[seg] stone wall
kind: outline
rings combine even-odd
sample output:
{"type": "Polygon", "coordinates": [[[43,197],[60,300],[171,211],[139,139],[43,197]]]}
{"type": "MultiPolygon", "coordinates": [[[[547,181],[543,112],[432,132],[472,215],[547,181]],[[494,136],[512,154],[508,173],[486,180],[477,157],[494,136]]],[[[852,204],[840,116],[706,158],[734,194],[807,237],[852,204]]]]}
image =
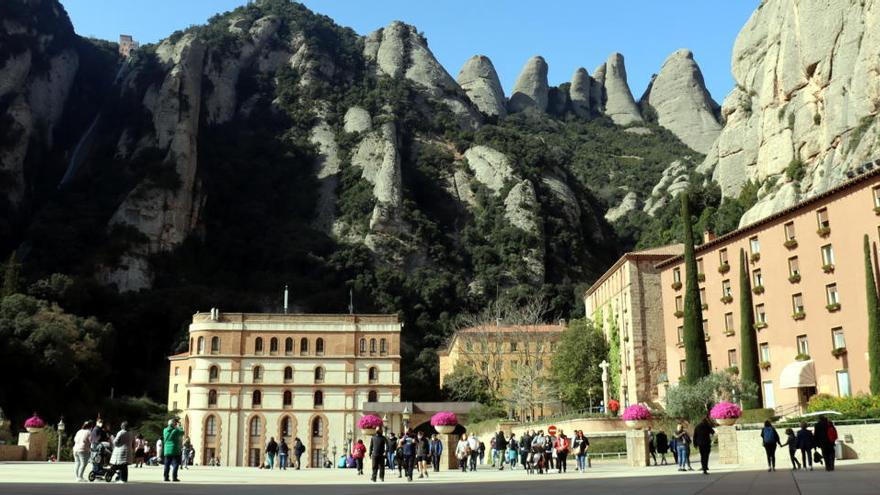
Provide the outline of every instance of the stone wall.
{"type": "Polygon", "coordinates": [[[25,461],[27,458],[27,448],[23,446],[13,445],[0,445],[0,462],[21,461],[25,461]]]}
{"type": "MultiPolygon", "coordinates": [[[[716,430],[722,464],[765,464],[766,458],[760,435],[760,430],[753,429],[745,430],[737,430],[733,427],[718,427],[716,430]]],[[[839,437],[844,443],[844,459],[875,460],[880,460],[880,424],[836,425],[839,437]]],[[[784,465],[787,461],[787,446],[777,451],[777,465],[784,465]]],[[[778,431],[784,442],[784,427],[778,431]]]]}

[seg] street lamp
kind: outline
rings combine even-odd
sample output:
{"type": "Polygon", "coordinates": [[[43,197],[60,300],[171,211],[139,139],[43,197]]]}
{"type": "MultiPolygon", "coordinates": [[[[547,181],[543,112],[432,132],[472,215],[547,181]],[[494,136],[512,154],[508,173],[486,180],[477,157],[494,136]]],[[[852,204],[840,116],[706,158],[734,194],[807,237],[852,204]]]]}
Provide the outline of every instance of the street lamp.
{"type": "Polygon", "coordinates": [[[57,428],[58,436],[57,447],[56,462],[60,462],[61,447],[62,441],[62,436],[65,430],[65,425],[63,419],[63,415],[58,422],[57,428]]]}
{"type": "Polygon", "coordinates": [[[410,412],[408,406],[405,406],[405,407],[402,413],[402,417],[404,429],[404,433],[407,433],[409,428],[410,412]]]}
{"type": "Polygon", "coordinates": [[[351,428],[350,427],[347,431],[346,442],[346,450],[347,450],[346,454],[351,454],[352,450],[353,438],[353,432],[351,428]]]}

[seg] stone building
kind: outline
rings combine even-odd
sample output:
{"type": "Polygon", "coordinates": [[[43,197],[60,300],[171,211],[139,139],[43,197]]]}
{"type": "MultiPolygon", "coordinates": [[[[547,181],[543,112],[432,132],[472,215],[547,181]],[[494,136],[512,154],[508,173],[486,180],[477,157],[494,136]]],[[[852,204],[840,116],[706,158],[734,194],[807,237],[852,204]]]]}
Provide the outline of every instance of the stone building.
{"type": "Polygon", "coordinates": [[[216,309],[208,313],[196,313],[189,327],[189,352],[170,356],[168,410],[178,411],[196,452],[196,464],[208,464],[212,459],[229,466],[260,466],[264,461],[264,448],[270,437],[290,443],[298,436],[307,448],[302,460],[305,466],[321,466],[326,456],[343,452],[358,433],[356,423],[365,410],[371,410],[371,403],[400,401],[400,333],[402,325],[396,315],[334,315],[223,313],[216,309]]]}
{"type": "MultiPolygon", "coordinates": [[[[864,173],[836,187],[759,221],[717,238],[708,238],[696,251],[700,292],[703,306],[703,323],[712,370],[721,370],[740,366],[740,334],[744,327],[740,319],[740,249],[745,251],[755,320],[745,325],[746,331],[756,331],[764,405],[786,415],[799,413],[813,394],[820,393],[844,396],[869,392],[866,291],[863,237],[868,234],[876,264],[876,246],[880,231],[880,170],[872,164],[861,169],[864,173]]],[[[682,340],[685,265],[681,255],[660,263],[668,379],[675,384],[683,374],[685,357],[682,340]]]]}
{"type": "Polygon", "coordinates": [[[139,43],[130,35],[123,34],[119,36],[118,52],[121,57],[126,59],[130,57],[131,53],[135,51],[139,48],[139,43]]]}
{"type": "Polygon", "coordinates": [[[626,253],[587,290],[584,296],[586,316],[601,328],[607,340],[611,339],[615,332],[620,351],[620,381],[619,390],[610,392],[625,406],[635,403],[657,403],[659,396],[658,385],[666,371],[666,355],[664,337],[660,286],[660,270],[654,266],[659,262],[681,254],[683,250],[681,243],[652,249],[626,253]]]}

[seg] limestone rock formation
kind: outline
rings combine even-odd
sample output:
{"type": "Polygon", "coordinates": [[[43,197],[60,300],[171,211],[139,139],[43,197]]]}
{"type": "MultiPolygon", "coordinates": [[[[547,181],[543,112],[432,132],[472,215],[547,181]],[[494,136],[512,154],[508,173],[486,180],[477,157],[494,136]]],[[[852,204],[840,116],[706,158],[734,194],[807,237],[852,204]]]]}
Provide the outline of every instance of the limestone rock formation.
{"type": "Polygon", "coordinates": [[[349,133],[364,132],[370,130],[372,123],[371,117],[369,111],[361,107],[354,106],[348,109],[344,117],[344,131],[349,133]]]}
{"type": "Polygon", "coordinates": [[[732,69],[737,86],[724,101],[721,111],[727,122],[699,170],[712,173],[726,196],[736,196],[746,180],[764,181],[781,175],[793,159],[805,163],[807,173],[798,186],[799,194],[787,192],[785,188],[768,192],[744,219],[753,220],[833,187],[844,180],[847,169],[877,157],[878,126],[874,125],[880,106],[880,59],[876,56],[880,48],[880,5],[875,1],[853,2],[830,2],[826,0],[766,0],[741,30],[734,46],[732,69]]]}
{"type": "Polygon", "coordinates": [[[569,92],[572,109],[579,116],[584,118],[590,116],[592,105],[592,96],[591,94],[594,82],[587,72],[585,68],[578,68],[573,75],[569,92]]]}
{"type": "Polygon", "coordinates": [[[489,116],[503,117],[507,114],[504,95],[499,78],[491,61],[488,57],[481,55],[475,55],[466,61],[457,78],[458,83],[473,103],[480,111],[489,116]]]}
{"type": "Polygon", "coordinates": [[[619,204],[608,209],[604,218],[610,222],[614,222],[631,212],[636,210],[638,207],[638,197],[636,193],[630,190],[624,197],[619,204]]]}
{"type": "Polygon", "coordinates": [[[339,182],[340,160],[334,130],[322,119],[312,130],[311,137],[311,142],[318,146],[318,159],[316,164],[318,185],[318,196],[315,217],[313,224],[320,232],[331,233],[335,218],[336,200],[336,190],[339,182]]]}
{"type": "Polygon", "coordinates": [[[464,155],[467,161],[469,167],[474,174],[477,181],[483,184],[495,193],[499,193],[504,186],[506,181],[513,177],[513,171],[506,155],[490,147],[482,145],[478,145],[472,147],[465,151],[464,155]]]}
{"type": "MultiPolygon", "coordinates": [[[[505,209],[505,218],[515,227],[542,240],[543,234],[538,214],[538,202],[534,186],[528,179],[523,179],[512,187],[504,201],[505,209]]],[[[543,241],[522,254],[526,269],[530,275],[532,283],[542,283],[545,275],[543,241]]]]}
{"type": "Polygon", "coordinates": [[[561,177],[561,171],[556,171],[552,174],[544,174],[541,179],[542,183],[562,205],[562,211],[569,223],[574,224],[579,224],[581,220],[582,212],[575,193],[561,177]]]}
{"type": "Polygon", "coordinates": [[[650,197],[646,200],[642,210],[652,217],[659,209],[665,205],[669,196],[675,197],[681,192],[687,189],[689,183],[688,168],[681,160],[675,160],[662,172],[661,178],[652,190],[650,197]]]}
{"type": "Polygon", "coordinates": [[[605,65],[603,84],[605,95],[604,111],[617,125],[626,125],[636,122],[641,122],[642,118],[639,109],[634,100],[627,82],[627,77],[623,55],[615,52],[610,55],[605,65]]]}
{"type": "Polygon", "coordinates": [[[592,82],[590,94],[590,106],[594,111],[604,113],[605,109],[606,95],[605,87],[604,87],[606,75],[606,65],[604,62],[595,69],[592,77],[593,81],[592,82]]]}
{"type": "Polygon", "coordinates": [[[703,154],[708,152],[721,130],[722,126],[717,117],[718,107],[706,89],[702,74],[690,50],[681,49],[671,54],[665,61],[659,72],[651,82],[640,102],[644,110],[653,112],[656,116],[658,124],[669,130],[691,148],[703,154]]]}
{"type": "Polygon", "coordinates": [[[529,109],[533,109],[542,112],[547,111],[549,86],[547,78],[548,72],[548,66],[542,56],[534,56],[527,61],[516,82],[508,104],[509,112],[520,112],[529,109]]]}

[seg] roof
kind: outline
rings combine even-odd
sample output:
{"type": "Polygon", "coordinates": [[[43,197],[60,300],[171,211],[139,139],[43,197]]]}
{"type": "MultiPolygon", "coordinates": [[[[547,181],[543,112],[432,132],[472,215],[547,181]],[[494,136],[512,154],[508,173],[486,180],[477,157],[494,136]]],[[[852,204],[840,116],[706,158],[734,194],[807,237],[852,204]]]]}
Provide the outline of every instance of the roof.
{"type": "MultiPolygon", "coordinates": [[[[750,234],[769,224],[777,222],[799,210],[808,208],[824,201],[831,197],[858,187],[863,187],[865,183],[880,176],[880,158],[874,162],[877,166],[871,170],[828,190],[764,218],[695,247],[695,253],[700,253],[709,250],[718,245],[726,243],[736,238],[750,234]]],[[[676,256],[659,262],[656,266],[660,268],[679,262],[683,259],[683,252],[676,256]]]]}
{"type": "Polygon", "coordinates": [[[440,348],[438,348],[437,353],[443,355],[448,355],[449,350],[457,337],[461,334],[498,333],[520,333],[524,332],[547,333],[547,334],[564,332],[567,327],[565,324],[515,325],[506,324],[504,325],[497,325],[493,323],[488,323],[485,325],[468,327],[460,329],[453,333],[440,348]]]}
{"type": "Polygon", "coordinates": [[[168,358],[170,361],[186,359],[190,356],[190,354],[188,351],[184,352],[168,356],[168,358]]]}
{"type": "Polygon", "coordinates": [[[627,261],[638,261],[642,260],[653,261],[659,261],[666,260],[671,257],[679,256],[683,254],[684,247],[682,243],[677,243],[643,250],[628,252],[623,255],[595,282],[585,292],[584,297],[588,297],[627,261]]]}

